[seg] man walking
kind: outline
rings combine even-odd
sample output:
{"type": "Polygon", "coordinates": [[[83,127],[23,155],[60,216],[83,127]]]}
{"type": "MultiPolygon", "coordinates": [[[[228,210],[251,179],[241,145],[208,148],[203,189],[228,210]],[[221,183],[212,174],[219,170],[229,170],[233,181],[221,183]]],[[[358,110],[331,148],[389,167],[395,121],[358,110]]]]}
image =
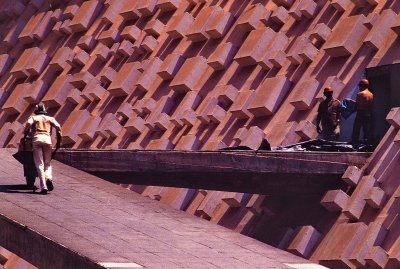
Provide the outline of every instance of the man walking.
{"type": "Polygon", "coordinates": [[[60,124],[52,117],[46,115],[47,113],[44,104],[41,103],[36,106],[36,110],[34,111],[34,115],[29,118],[26,124],[24,132],[24,138],[26,138],[29,133],[32,138],[32,147],[34,160],[40,181],[41,194],[47,194],[47,192],[53,190],[52,177],[52,168],[50,163],[52,156],[52,148],[51,135],[52,127],[56,128],[57,136],[57,143],[56,148],[60,148],[61,136],[61,131],[60,124]]]}
{"type": "Polygon", "coordinates": [[[359,92],[357,95],[355,104],[357,113],[356,116],[353,127],[352,138],[352,144],[359,144],[359,137],[361,128],[363,129],[364,141],[368,144],[373,144],[372,124],[372,120],[373,98],[373,94],[369,90],[369,81],[366,79],[361,79],[358,85],[359,87],[359,92]]]}
{"type": "Polygon", "coordinates": [[[324,96],[327,98],[319,104],[317,119],[316,125],[317,123],[317,132],[321,135],[323,139],[333,141],[337,140],[339,136],[340,132],[340,101],[334,98],[333,97],[333,89],[330,87],[326,87],[324,90],[324,96]],[[320,122],[322,125],[322,129],[321,131],[320,122]]]}

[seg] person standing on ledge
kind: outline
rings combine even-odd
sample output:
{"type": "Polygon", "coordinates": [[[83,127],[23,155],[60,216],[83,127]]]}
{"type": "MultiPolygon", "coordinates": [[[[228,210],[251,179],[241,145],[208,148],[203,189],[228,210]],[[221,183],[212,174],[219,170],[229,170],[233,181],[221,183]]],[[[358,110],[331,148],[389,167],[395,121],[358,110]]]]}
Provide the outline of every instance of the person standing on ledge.
{"type": "Polygon", "coordinates": [[[373,95],[369,89],[369,81],[366,79],[361,79],[358,85],[359,87],[359,92],[357,95],[355,103],[356,112],[357,112],[353,127],[352,136],[352,144],[359,144],[359,137],[361,128],[363,129],[364,141],[368,144],[373,144],[372,133],[372,121],[373,99],[373,95]]]}
{"type": "Polygon", "coordinates": [[[56,148],[60,148],[61,138],[61,129],[60,124],[56,121],[54,117],[48,116],[44,104],[41,103],[37,105],[33,115],[27,121],[24,132],[24,140],[29,134],[32,138],[32,146],[34,161],[39,176],[40,182],[41,194],[47,194],[47,192],[54,189],[52,181],[52,168],[50,163],[52,158],[52,144],[51,137],[52,127],[56,128],[57,136],[57,141],[56,148]]]}
{"type": "Polygon", "coordinates": [[[325,140],[335,141],[338,139],[340,132],[340,101],[333,97],[333,89],[330,87],[326,87],[324,90],[324,95],[326,99],[320,103],[318,110],[317,119],[317,131],[321,136],[325,140]],[[320,122],[322,126],[321,130],[320,122]]]}

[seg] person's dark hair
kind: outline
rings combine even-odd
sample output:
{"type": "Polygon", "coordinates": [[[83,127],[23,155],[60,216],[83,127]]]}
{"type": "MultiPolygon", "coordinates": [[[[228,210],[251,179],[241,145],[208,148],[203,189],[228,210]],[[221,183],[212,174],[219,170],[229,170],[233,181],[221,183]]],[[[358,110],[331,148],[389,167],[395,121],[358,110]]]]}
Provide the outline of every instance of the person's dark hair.
{"type": "Polygon", "coordinates": [[[36,105],[36,108],[34,112],[37,115],[42,115],[40,114],[44,115],[47,114],[45,106],[43,103],[38,103],[40,104],[36,105]]]}

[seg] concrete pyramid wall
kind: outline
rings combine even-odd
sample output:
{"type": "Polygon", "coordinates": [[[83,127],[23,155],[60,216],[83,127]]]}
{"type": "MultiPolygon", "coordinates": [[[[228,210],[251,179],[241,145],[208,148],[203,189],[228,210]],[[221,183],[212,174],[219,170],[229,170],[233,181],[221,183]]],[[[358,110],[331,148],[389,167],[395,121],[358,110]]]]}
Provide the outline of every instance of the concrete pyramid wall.
{"type": "MultiPolygon", "coordinates": [[[[0,4],[0,147],[16,147],[21,136],[24,123],[32,112],[36,103],[42,101],[62,125],[64,146],[75,148],[100,148],[210,150],[239,145],[257,148],[265,137],[275,146],[298,142],[317,137],[315,123],[316,111],[324,86],[331,86],[339,99],[351,97],[355,86],[366,68],[399,62],[400,2],[395,0],[209,0],[89,0],[52,1],[48,0],[2,0],[0,4]]],[[[400,241],[398,237],[398,180],[400,114],[394,109],[388,117],[392,126],[369,162],[363,169],[350,167],[345,177],[349,187],[345,190],[335,190],[317,197],[292,197],[288,199],[255,195],[154,187],[126,186],[143,194],[266,242],[335,268],[397,268],[400,263],[400,241]]]]}

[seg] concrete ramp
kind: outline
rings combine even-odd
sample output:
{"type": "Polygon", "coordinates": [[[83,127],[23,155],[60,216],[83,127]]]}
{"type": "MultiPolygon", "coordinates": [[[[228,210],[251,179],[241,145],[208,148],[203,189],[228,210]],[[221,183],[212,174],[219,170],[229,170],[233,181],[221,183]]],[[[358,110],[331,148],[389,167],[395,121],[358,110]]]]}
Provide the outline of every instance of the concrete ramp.
{"type": "Polygon", "coordinates": [[[3,148],[0,152],[1,163],[0,168],[0,245],[11,251],[40,269],[121,268],[323,268],[323,267],[229,230],[172,208],[100,179],[94,176],[61,163],[54,161],[54,180],[55,190],[46,196],[33,193],[23,187],[24,180],[22,166],[10,156],[16,151],[3,148]]]}

